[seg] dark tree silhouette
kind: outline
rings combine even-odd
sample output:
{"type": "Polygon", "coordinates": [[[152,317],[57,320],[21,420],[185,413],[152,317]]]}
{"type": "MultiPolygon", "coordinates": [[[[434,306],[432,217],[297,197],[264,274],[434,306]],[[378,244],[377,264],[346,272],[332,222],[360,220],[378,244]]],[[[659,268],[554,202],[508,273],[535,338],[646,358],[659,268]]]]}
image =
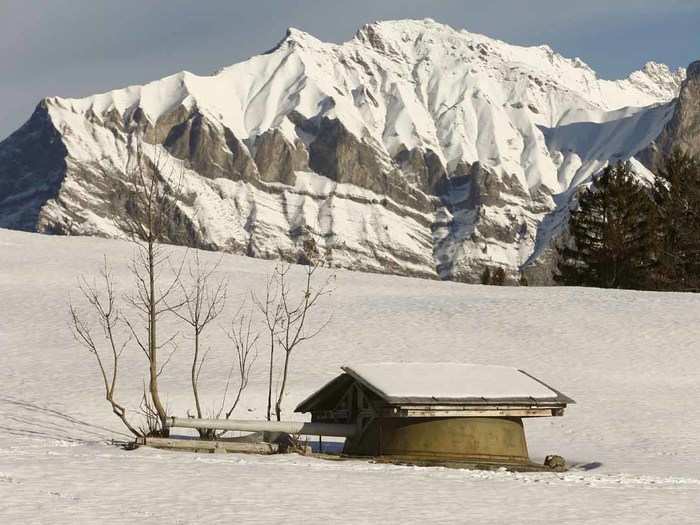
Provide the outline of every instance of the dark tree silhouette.
{"type": "Polygon", "coordinates": [[[629,162],[607,167],[590,188],[581,193],[578,202],[578,209],[572,212],[569,223],[570,242],[558,248],[559,260],[554,277],[560,284],[590,286],[608,288],[644,288],[649,286],[649,278],[655,262],[654,258],[657,223],[655,209],[649,190],[636,180],[629,162]]]}
{"type": "Polygon", "coordinates": [[[658,235],[656,239],[658,263],[654,273],[655,288],[675,290],[700,290],[700,160],[679,151],[675,151],[657,166],[657,176],[654,187],[654,198],[657,208],[658,235]]]}

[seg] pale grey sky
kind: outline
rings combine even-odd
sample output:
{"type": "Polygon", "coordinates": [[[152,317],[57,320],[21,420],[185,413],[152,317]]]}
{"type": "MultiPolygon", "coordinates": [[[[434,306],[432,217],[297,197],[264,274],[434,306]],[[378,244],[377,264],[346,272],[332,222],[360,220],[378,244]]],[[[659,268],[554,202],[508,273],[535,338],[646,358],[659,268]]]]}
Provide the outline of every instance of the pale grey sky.
{"type": "Polygon", "coordinates": [[[197,0],[0,0],[0,140],[20,126],[30,115],[37,102],[44,96],[84,96],[131,84],[147,82],[184,69],[203,75],[271,48],[283,37],[287,27],[296,27],[327,41],[347,41],[362,24],[379,19],[428,18],[523,45],[547,43],[566,56],[579,56],[606,78],[620,78],[652,59],[678,68],[700,57],[700,0],[587,0],[581,3],[570,0],[421,0],[197,0]]]}

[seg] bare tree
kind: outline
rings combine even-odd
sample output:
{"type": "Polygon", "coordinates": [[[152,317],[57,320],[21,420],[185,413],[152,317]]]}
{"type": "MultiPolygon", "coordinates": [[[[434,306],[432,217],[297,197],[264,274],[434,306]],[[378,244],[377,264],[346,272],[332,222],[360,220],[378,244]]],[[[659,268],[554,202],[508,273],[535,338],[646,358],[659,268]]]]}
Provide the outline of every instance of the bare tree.
{"type": "Polygon", "coordinates": [[[161,268],[170,256],[160,243],[169,239],[170,223],[177,208],[177,200],[182,179],[182,170],[177,173],[174,166],[166,167],[159,149],[154,145],[154,160],[144,154],[141,141],[138,135],[133,139],[137,143],[128,147],[129,156],[127,162],[127,189],[126,214],[122,214],[120,219],[122,228],[130,237],[137,247],[131,266],[131,270],[136,280],[136,292],[127,298],[141,315],[145,325],[145,338],[131,321],[125,320],[131,333],[148,360],[149,368],[149,393],[153,410],[157,413],[161,424],[161,433],[167,434],[166,420],[167,413],[158,388],[158,380],[169,358],[162,362],[158,359],[161,348],[172,343],[174,336],[161,343],[158,338],[158,321],[164,314],[173,312],[179,305],[168,304],[167,300],[177,285],[182,267],[182,263],[167,286],[159,287],[158,282],[161,268]]]}
{"type": "Polygon", "coordinates": [[[318,285],[313,282],[318,266],[314,265],[305,266],[306,273],[305,284],[302,293],[295,298],[291,291],[288,277],[290,265],[275,268],[275,277],[281,308],[279,324],[280,328],[277,334],[277,340],[284,353],[284,360],[280,386],[275,405],[275,412],[277,420],[281,420],[281,407],[286,388],[289,371],[290,359],[293,352],[300,344],[311,339],[320,333],[330,322],[330,315],[321,323],[310,329],[307,325],[309,319],[320,299],[332,292],[331,284],[336,276],[332,275],[318,285]]]}
{"type": "MultiPolygon", "coordinates": [[[[158,337],[158,321],[165,315],[173,315],[189,326],[195,338],[190,369],[190,380],[198,419],[204,417],[198,381],[209,351],[202,351],[202,334],[221,314],[226,303],[227,287],[225,280],[217,280],[214,275],[221,261],[210,267],[203,266],[198,251],[183,276],[186,256],[174,266],[164,242],[177,240],[178,233],[172,228],[179,214],[177,206],[183,173],[177,173],[173,165],[167,170],[160,148],[154,146],[152,155],[145,155],[139,136],[134,132],[127,149],[128,155],[125,172],[126,199],[123,210],[115,214],[115,221],[136,246],[130,267],[135,283],[133,292],[124,296],[135,312],[130,318],[116,309],[113,283],[105,262],[104,277],[107,297],[105,304],[96,289],[83,279],[80,288],[95,310],[112,349],[112,368],[108,367],[96,344],[89,326],[71,303],[70,312],[75,335],[95,356],[105,384],[106,396],[114,411],[134,435],[168,435],[167,410],[159,390],[159,379],[173,355],[174,350],[164,357],[163,352],[166,347],[175,345],[176,333],[163,340],[158,337]],[[143,420],[142,426],[135,427],[126,418],[126,410],[115,399],[119,360],[122,352],[131,341],[143,352],[149,364],[139,409],[143,420]],[[126,328],[128,339],[118,347],[114,330],[118,324],[126,328]]],[[[231,416],[249,383],[250,371],[256,356],[256,346],[259,336],[253,329],[252,315],[235,315],[229,334],[235,351],[217,418],[225,411],[226,419],[231,416]],[[234,373],[238,373],[238,387],[232,401],[229,396],[234,373]]],[[[200,437],[215,438],[215,433],[199,428],[200,437]]]]}
{"type": "Polygon", "coordinates": [[[99,271],[105,289],[100,294],[96,283],[90,285],[85,278],[79,278],[79,288],[84,298],[92,308],[97,317],[108,351],[101,350],[93,334],[89,324],[71,301],[69,305],[73,335],[95,358],[103,380],[106,401],[110,404],[113,412],[122,422],[132,434],[138,437],[143,435],[142,431],[136,429],[128,420],[126,408],[116,400],[116,389],[119,371],[119,360],[124,350],[130,342],[128,338],[121,342],[117,341],[117,333],[120,326],[124,321],[116,303],[114,284],[109,266],[105,257],[103,268],[99,271]]]}
{"type": "Polygon", "coordinates": [[[235,317],[227,334],[233,345],[235,352],[235,357],[230,368],[218,417],[220,416],[227,404],[227,400],[234,369],[238,371],[238,387],[235,395],[225,414],[226,420],[231,417],[249,383],[250,372],[257,357],[257,351],[256,346],[260,336],[253,328],[253,319],[252,310],[247,314],[240,314],[235,317]]]}
{"type": "MultiPolygon", "coordinates": [[[[212,278],[218,266],[203,268],[196,252],[195,264],[189,267],[190,284],[183,279],[184,256],[178,265],[173,265],[164,242],[176,240],[172,225],[178,217],[177,203],[183,172],[177,174],[174,168],[166,169],[157,145],[152,156],[143,154],[141,142],[137,141],[135,148],[130,146],[126,172],[126,214],[119,214],[116,220],[137,247],[130,268],[135,280],[134,292],[125,296],[138,315],[132,320],[116,309],[112,279],[105,262],[104,278],[107,298],[102,299],[94,286],[89,286],[83,278],[80,289],[97,314],[111,350],[111,368],[107,366],[87,324],[71,304],[70,311],[75,335],[95,356],[104,381],[106,397],[114,412],[134,435],[167,435],[167,409],[162,400],[158,380],[172,357],[174,350],[163,359],[162,352],[166,346],[174,346],[175,334],[164,340],[158,338],[158,322],[165,315],[175,315],[194,331],[194,348],[190,370],[190,378],[198,418],[203,417],[198,380],[208,353],[201,351],[201,335],[222,312],[226,298],[226,284],[212,278]],[[148,363],[148,371],[140,408],[146,425],[136,428],[127,421],[125,408],[115,400],[119,358],[132,339],[145,355],[148,363]],[[129,336],[121,345],[116,342],[114,328],[122,323],[127,327],[129,336]],[[171,272],[163,272],[166,264],[171,272]]],[[[305,285],[300,295],[292,292],[288,277],[290,266],[277,267],[268,281],[264,300],[253,296],[254,304],[264,314],[270,345],[268,388],[267,419],[271,419],[276,347],[281,348],[284,354],[280,384],[274,403],[274,411],[279,422],[289,374],[291,355],[300,344],[316,336],[329,323],[330,317],[320,324],[309,322],[319,300],[331,292],[330,283],[334,276],[317,286],[314,278],[318,265],[312,261],[306,269],[305,285]]],[[[252,313],[235,317],[229,333],[235,352],[218,415],[230,418],[249,382],[250,370],[257,355],[256,346],[260,336],[253,330],[252,313]],[[231,401],[229,395],[235,369],[238,375],[238,388],[231,401]]]]}
{"type": "MultiPolygon", "coordinates": [[[[201,336],[204,331],[222,312],[226,302],[227,285],[225,280],[215,280],[214,275],[221,261],[209,267],[205,267],[200,261],[199,252],[194,251],[194,263],[190,263],[188,270],[189,284],[185,283],[181,272],[175,271],[177,278],[177,284],[182,297],[182,308],[174,307],[171,311],[192,329],[194,341],[190,377],[197,417],[203,418],[198,386],[199,377],[206,359],[207,354],[201,352],[201,336]]],[[[200,436],[205,437],[210,433],[205,429],[199,429],[200,436]]]]}
{"type": "Polygon", "coordinates": [[[280,323],[282,320],[282,305],[279,295],[279,281],[277,277],[277,273],[275,270],[269,277],[267,281],[264,300],[251,293],[253,302],[262,314],[264,318],[269,339],[269,358],[268,381],[268,389],[266,419],[271,421],[272,405],[273,378],[275,350],[276,340],[280,323]]]}

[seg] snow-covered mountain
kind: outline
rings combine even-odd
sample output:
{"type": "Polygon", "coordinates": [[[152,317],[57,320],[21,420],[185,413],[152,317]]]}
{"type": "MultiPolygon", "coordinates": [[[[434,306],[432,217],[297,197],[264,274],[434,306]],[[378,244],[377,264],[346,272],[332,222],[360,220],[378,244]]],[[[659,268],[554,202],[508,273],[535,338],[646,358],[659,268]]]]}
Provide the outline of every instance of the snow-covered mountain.
{"type": "MultiPolygon", "coordinates": [[[[121,204],[129,134],[140,128],[153,147],[145,150],[184,171],[180,213],[187,235],[172,241],[261,257],[294,259],[310,238],[332,264],[350,268],[475,282],[485,266],[504,267],[513,278],[526,267],[533,281],[547,280],[547,248],[565,220],[571,195],[608,162],[630,158],[651,144],[671,118],[684,73],[653,62],[621,81],[602,80],[580,59],[565,59],[546,46],[521,47],[426,20],[369,23],[344,45],[326,43],[293,28],[273,50],[205,77],[183,72],[143,86],[133,86],[81,99],[45,98],[26,124],[0,144],[0,226],[54,233],[122,236],[113,215],[127,212],[121,204]]],[[[633,159],[641,175],[647,170],[633,159]]]]}

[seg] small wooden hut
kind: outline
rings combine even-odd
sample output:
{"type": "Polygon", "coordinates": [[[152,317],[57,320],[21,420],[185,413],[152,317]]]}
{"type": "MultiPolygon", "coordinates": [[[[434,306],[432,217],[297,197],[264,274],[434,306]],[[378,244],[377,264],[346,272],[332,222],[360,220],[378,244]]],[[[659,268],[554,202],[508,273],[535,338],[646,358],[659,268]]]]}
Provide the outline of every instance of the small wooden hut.
{"type": "Polygon", "coordinates": [[[386,456],[400,460],[438,462],[463,461],[493,463],[528,464],[529,459],[522,418],[561,416],[566,406],[574,401],[526,372],[511,367],[447,363],[434,364],[412,363],[384,363],[341,367],[343,372],[297,406],[296,412],[311,413],[312,423],[356,424],[357,432],[345,441],[344,454],[363,456],[386,456]]]}

